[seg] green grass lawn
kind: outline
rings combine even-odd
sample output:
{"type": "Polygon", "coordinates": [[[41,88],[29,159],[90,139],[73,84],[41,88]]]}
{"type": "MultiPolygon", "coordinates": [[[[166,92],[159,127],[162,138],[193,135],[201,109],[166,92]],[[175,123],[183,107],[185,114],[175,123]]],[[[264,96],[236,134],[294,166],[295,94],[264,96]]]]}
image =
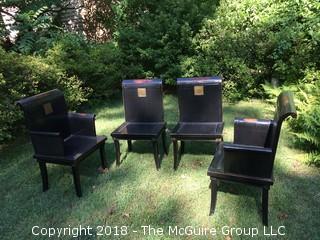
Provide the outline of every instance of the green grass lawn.
{"type": "MultiPolygon", "coordinates": [[[[168,155],[163,158],[161,170],[156,171],[150,142],[133,142],[133,152],[127,153],[126,141],[121,144],[123,164],[116,168],[113,144],[109,134],[123,121],[123,108],[120,98],[93,107],[88,110],[97,114],[96,126],[98,134],[109,136],[106,146],[107,156],[112,163],[109,173],[101,174],[97,172],[100,162],[98,151],[82,163],[80,172],[83,194],[82,198],[76,197],[70,168],[56,165],[48,165],[49,183],[49,190],[43,194],[39,169],[36,161],[32,159],[33,150],[29,141],[22,136],[16,142],[0,150],[0,180],[1,184],[0,195],[0,239],[44,239],[48,237],[33,236],[31,230],[33,226],[48,227],[63,227],[92,226],[97,234],[97,225],[128,226],[128,236],[82,236],[78,239],[208,239],[208,236],[197,237],[193,236],[144,236],[140,226],[149,225],[166,230],[168,226],[217,228],[217,236],[212,239],[253,239],[248,236],[225,236],[220,232],[223,226],[246,228],[259,228],[259,239],[271,239],[263,235],[263,228],[260,211],[260,189],[241,185],[223,184],[222,189],[218,194],[216,213],[212,216],[208,217],[210,200],[209,179],[206,174],[214,149],[212,143],[194,142],[187,142],[186,151],[181,160],[179,169],[173,172],[173,156],[171,142],[168,155]],[[137,234],[131,231],[138,230],[137,234]]],[[[304,165],[305,153],[295,149],[290,142],[288,131],[284,125],[277,153],[274,172],[275,182],[269,193],[269,223],[275,231],[279,226],[285,226],[285,236],[272,237],[272,239],[320,239],[320,169],[304,165]]],[[[261,101],[255,100],[248,102],[241,102],[237,104],[224,104],[225,141],[233,141],[233,120],[236,116],[265,118],[270,117],[273,109],[261,101]]],[[[164,98],[165,116],[169,129],[173,127],[178,118],[177,101],[174,96],[168,95],[164,98]]],[[[66,235],[63,239],[75,239],[66,235]]]]}

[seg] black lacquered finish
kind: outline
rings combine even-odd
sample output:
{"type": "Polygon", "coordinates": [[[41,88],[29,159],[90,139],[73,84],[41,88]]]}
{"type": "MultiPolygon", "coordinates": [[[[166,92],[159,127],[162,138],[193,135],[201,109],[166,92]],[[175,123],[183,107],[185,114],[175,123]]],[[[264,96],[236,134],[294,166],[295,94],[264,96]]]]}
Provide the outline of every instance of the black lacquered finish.
{"type": "Polygon", "coordinates": [[[196,78],[178,78],[177,80],[179,111],[179,121],[170,134],[173,142],[174,156],[174,170],[178,168],[180,156],[183,154],[184,150],[185,141],[190,140],[190,141],[199,140],[207,141],[210,140],[222,140],[223,138],[222,132],[223,132],[222,101],[222,82],[220,77],[200,77],[196,78]],[[181,141],[180,154],[178,152],[178,141],[181,141]]]}
{"type": "Polygon", "coordinates": [[[100,148],[101,160],[101,164],[103,169],[107,168],[107,163],[104,148],[106,137],[102,136],[96,136],[95,125],[95,114],[88,114],[68,112],[64,96],[61,91],[56,89],[47,92],[23,99],[17,102],[23,111],[25,117],[25,121],[30,134],[31,140],[35,151],[34,158],[38,161],[41,173],[43,184],[43,191],[48,190],[48,179],[46,163],[51,163],[71,166],[73,174],[76,192],[79,197],[82,195],[80,182],[79,167],[79,163],[94,151],[100,148]]]}
{"type": "Polygon", "coordinates": [[[216,204],[218,185],[218,181],[230,181],[253,185],[262,188],[262,219],[264,225],[268,225],[268,197],[270,186],[273,185],[273,168],[281,127],[284,120],[290,116],[296,118],[296,113],[292,92],[282,92],[278,97],[274,120],[262,120],[247,118],[242,119],[238,118],[235,120],[234,133],[234,143],[220,143],[208,171],[211,181],[211,201],[210,214],[214,213],[216,204]]]}
{"type": "Polygon", "coordinates": [[[124,80],[122,83],[124,108],[125,112],[125,122],[112,132],[111,135],[114,141],[116,153],[116,161],[117,165],[120,165],[120,147],[119,140],[127,140],[128,144],[128,150],[132,151],[132,140],[148,140],[152,142],[156,168],[160,170],[161,161],[159,155],[159,150],[158,143],[161,136],[164,151],[167,155],[166,142],[165,143],[166,135],[166,124],[164,120],[163,99],[162,80],[158,79],[136,79],[134,80],[124,80]]]}

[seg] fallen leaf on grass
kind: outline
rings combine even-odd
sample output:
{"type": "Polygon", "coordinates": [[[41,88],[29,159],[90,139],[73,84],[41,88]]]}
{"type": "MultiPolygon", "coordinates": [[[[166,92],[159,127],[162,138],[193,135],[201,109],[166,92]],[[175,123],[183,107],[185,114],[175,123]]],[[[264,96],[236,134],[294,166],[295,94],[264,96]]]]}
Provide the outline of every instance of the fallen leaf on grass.
{"type": "Polygon", "coordinates": [[[113,215],[115,213],[116,209],[116,205],[114,204],[107,210],[109,211],[107,211],[109,215],[113,215]]]}
{"type": "Polygon", "coordinates": [[[193,165],[192,163],[193,167],[199,167],[200,165],[200,168],[203,164],[202,161],[195,161],[194,163],[193,161],[193,165]]]}
{"type": "Polygon", "coordinates": [[[232,237],[229,235],[225,237],[225,240],[232,240],[232,237]]]}
{"type": "Polygon", "coordinates": [[[110,169],[106,168],[99,167],[98,170],[98,172],[103,174],[108,172],[109,170],[110,169]]]}
{"type": "Polygon", "coordinates": [[[279,213],[278,215],[278,219],[281,220],[287,219],[288,218],[288,214],[284,213],[279,213]]]}

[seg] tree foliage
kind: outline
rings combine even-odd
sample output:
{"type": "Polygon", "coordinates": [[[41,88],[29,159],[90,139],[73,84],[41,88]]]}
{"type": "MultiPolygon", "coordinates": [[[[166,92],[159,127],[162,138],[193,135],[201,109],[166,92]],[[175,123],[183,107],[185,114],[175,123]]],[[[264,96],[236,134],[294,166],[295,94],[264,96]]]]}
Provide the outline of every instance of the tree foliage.
{"type": "Polygon", "coordinates": [[[205,24],[194,40],[197,54],[186,62],[186,70],[191,74],[199,75],[216,73],[224,76],[226,87],[230,89],[229,96],[237,99],[247,96],[258,96],[262,95],[260,84],[274,80],[279,84],[298,83],[304,76],[305,69],[314,67],[319,68],[320,62],[318,56],[320,52],[320,42],[319,33],[320,20],[319,16],[320,4],[317,0],[292,1],[262,0],[258,1],[250,0],[235,1],[223,0],[217,10],[214,17],[206,20],[205,24]]]}
{"type": "Polygon", "coordinates": [[[216,4],[216,0],[202,0],[198,1],[186,0],[170,0],[158,1],[154,0],[149,1],[129,0],[120,2],[114,6],[117,22],[115,26],[114,36],[124,57],[125,66],[132,66],[128,70],[128,77],[160,77],[164,79],[167,84],[174,84],[177,77],[183,75],[180,63],[185,57],[194,55],[194,50],[192,47],[192,39],[202,26],[203,19],[213,14],[216,4]]]}

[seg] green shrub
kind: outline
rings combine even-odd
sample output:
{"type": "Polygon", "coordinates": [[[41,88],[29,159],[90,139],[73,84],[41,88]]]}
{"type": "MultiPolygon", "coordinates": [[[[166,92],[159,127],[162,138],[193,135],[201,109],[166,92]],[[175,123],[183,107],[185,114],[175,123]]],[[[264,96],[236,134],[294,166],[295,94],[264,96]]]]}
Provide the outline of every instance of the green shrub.
{"type": "Polygon", "coordinates": [[[263,0],[259,1],[251,0],[234,1],[230,0],[222,0],[213,18],[206,20],[200,32],[194,39],[194,47],[197,51],[196,56],[191,62],[192,66],[191,71],[201,75],[219,74],[224,76],[225,81],[231,82],[226,85],[231,86],[229,96],[235,99],[247,96],[261,96],[263,92],[260,85],[275,79],[278,84],[294,84],[304,77],[305,70],[319,65],[320,43],[320,34],[319,30],[320,20],[319,16],[320,4],[318,0],[295,1],[287,0],[283,1],[271,0],[263,0]]]}
{"type": "Polygon", "coordinates": [[[92,97],[110,97],[116,90],[120,88],[120,84],[125,75],[125,69],[122,62],[122,56],[115,44],[111,42],[100,44],[94,44],[87,41],[82,37],[74,34],[67,34],[65,33],[58,38],[53,47],[48,50],[45,55],[47,63],[58,65],[60,68],[65,70],[69,76],[75,75],[82,81],[84,85],[92,89],[92,97]]]}
{"type": "Polygon", "coordinates": [[[123,54],[125,67],[127,66],[126,76],[129,78],[144,77],[160,77],[164,79],[167,84],[175,84],[175,79],[185,74],[181,68],[181,64],[185,58],[194,54],[194,50],[192,47],[192,41],[193,37],[200,29],[204,18],[212,15],[216,6],[216,0],[201,0],[197,1],[187,0],[168,0],[158,1],[154,0],[148,1],[129,0],[115,3],[114,10],[115,8],[117,22],[114,35],[120,50],[123,54]]]}
{"type": "Polygon", "coordinates": [[[316,165],[320,166],[320,71],[308,71],[305,77],[296,94],[297,98],[297,104],[298,116],[296,121],[291,121],[290,126],[293,132],[296,137],[295,139],[299,146],[306,150],[310,152],[308,162],[316,165]]]}
{"type": "Polygon", "coordinates": [[[7,52],[0,48],[0,93],[0,143],[13,137],[14,133],[18,128],[22,118],[22,113],[15,105],[15,101],[21,98],[56,88],[63,90],[70,108],[74,109],[79,105],[87,100],[86,95],[87,90],[81,86],[82,84],[76,76],[68,77],[63,70],[59,69],[56,65],[46,63],[42,58],[22,55],[12,52],[7,52]]]}
{"type": "Polygon", "coordinates": [[[311,70],[307,70],[303,79],[298,85],[284,86],[280,88],[273,88],[269,86],[264,86],[265,90],[269,96],[269,98],[273,99],[283,90],[289,90],[294,91],[295,98],[295,102],[298,114],[297,119],[288,122],[291,129],[291,132],[294,136],[293,140],[299,148],[303,149],[309,152],[308,163],[320,166],[320,94],[320,71],[315,70],[311,70]]]}

